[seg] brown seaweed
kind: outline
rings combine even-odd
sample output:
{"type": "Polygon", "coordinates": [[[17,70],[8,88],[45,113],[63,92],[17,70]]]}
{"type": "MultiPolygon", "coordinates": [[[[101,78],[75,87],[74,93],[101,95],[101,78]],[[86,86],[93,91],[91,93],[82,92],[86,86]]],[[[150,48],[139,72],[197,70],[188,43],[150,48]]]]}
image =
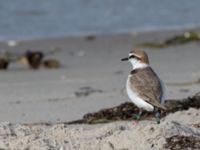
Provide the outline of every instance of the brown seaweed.
{"type": "Polygon", "coordinates": [[[190,136],[177,135],[170,137],[166,139],[166,143],[167,142],[164,146],[166,148],[172,150],[199,150],[200,148],[200,137],[190,136]]]}
{"type": "Polygon", "coordinates": [[[4,70],[8,69],[8,68],[10,64],[11,63],[16,61],[17,59],[17,54],[15,53],[16,54],[12,53],[11,53],[7,51],[3,52],[1,52],[0,55],[0,69],[4,70]]]}
{"type": "Polygon", "coordinates": [[[195,123],[197,124],[192,124],[192,126],[196,128],[200,128],[200,123],[195,123]]]}
{"type": "Polygon", "coordinates": [[[44,57],[44,53],[40,51],[32,51],[28,50],[25,55],[26,58],[28,63],[29,67],[33,69],[38,69],[39,68],[44,57]]]}
{"type": "Polygon", "coordinates": [[[177,111],[186,110],[190,108],[194,108],[199,109],[200,107],[200,93],[198,93],[192,97],[188,97],[187,99],[179,100],[168,100],[165,102],[165,106],[168,108],[167,112],[169,113],[173,113],[177,111]]]}
{"type": "Polygon", "coordinates": [[[54,59],[47,59],[43,61],[44,57],[47,57],[45,56],[50,55],[55,54],[55,53],[60,51],[60,49],[56,49],[51,51],[45,52],[41,51],[37,50],[39,51],[28,50],[23,53],[19,53],[11,52],[7,51],[3,52],[0,53],[0,69],[5,70],[8,68],[10,63],[19,62],[23,64],[27,65],[32,69],[39,69],[41,65],[44,65],[44,67],[49,68],[59,68],[60,66],[60,62],[58,60],[54,59]]]}
{"type": "Polygon", "coordinates": [[[42,65],[46,68],[59,68],[60,66],[60,62],[58,60],[54,59],[48,59],[44,60],[44,59],[47,55],[51,55],[56,53],[57,52],[61,50],[58,49],[56,49],[51,51],[45,52],[41,51],[37,50],[38,51],[27,50],[24,54],[20,54],[22,55],[18,57],[18,61],[29,66],[32,69],[39,69],[42,65]]]}
{"type": "Polygon", "coordinates": [[[75,92],[75,96],[78,97],[85,97],[91,95],[93,93],[102,93],[103,91],[99,89],[93,89],[93,88],[89,86],[84,86],[86,87],[80,87],[78,91],[75,92]]]}
{"type": "Polygon", "coordinates": [[[10,63],[9,59],[5,58],[0,58],[0,69],[5,70],[7,69],[10,63]]]}
{"type": "MultiPolygon", "coordinates": [[[[139,110],[133,103],[129,102],[126,102],[111,108],[103,109],[97,112],[85,114],[83,117],[83,119],[73,121],[67,123],[70,124],[83,123],[90,124],[105,123],[114,121],[133,120],[133,116],[139,112],[139,110]]],[[[167,111],[166,112],[162,112],[161,115],[163,117],[170,113],[173,113],[179,111],[186,110],[190,108],[194,108],[199,109],[200,107],[200,92],[192,97],[189,97],[185,99],[181,100],[166,100],[165,105],[167,107],[167,111]]],[[[141,120],[150,120],[154,118],[154,114],[153,113],[144,111],[141,117],[141,120]]]]}
{"type": "Polygon", "coordinates": [[[45,68],[52,69],[56,69],[61,67],[61,65],[59,61],[55,59],[47,59],[42,62],[44,63],[42,63],[45,68]]]}
{"type": "Polygon", "coordinates": [[[87,35],[89,36],[85,36],[85,39],[88,41],[93,41],[97,38],[96,37],[95,35],[87,35]]]}
{"type": "Polygon", "coordinates": [[[194,32],[190,31],[186,31],[188,32],[184,32],[183,34],[177,35],[166,40],[162,42],[151,42],[143,43],[138,45],[139,47],[143,47],[158,48],[162,48],[170,46],[173,46],[185,44],[187,43],[200,41],[200,37],[199,33],[194,32]]]}

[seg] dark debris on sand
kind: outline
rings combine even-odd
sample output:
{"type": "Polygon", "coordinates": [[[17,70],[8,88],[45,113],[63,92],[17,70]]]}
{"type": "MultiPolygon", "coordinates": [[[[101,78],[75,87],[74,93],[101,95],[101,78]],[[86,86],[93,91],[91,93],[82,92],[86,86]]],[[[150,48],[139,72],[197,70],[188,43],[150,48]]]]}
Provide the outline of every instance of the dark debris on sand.
{"type": "Polygon", "coordinates": [[[189,97],[185,99],[181,100],[170,100],[166,101],[165,106],[167,107],[168,111],[169,112],[173,113],[174,112],[184,110],[186,110],[192,107],[192,108],[196,108],[199,109],[200,107],[200,92],[196,94],[192,97],[189,97]]]}
{"type": "Polygon", "coordinates": [[[61,66],[60,62],[58,60],[54,59],[47,59],[43,61],[43,65],[45,68],[54,69],[62,67],[61,66]]]}
{"type": "Polygon", "coordinates": [[[93,88],[89,86],[87,86],[79,88],[79,90],[75,92],[75,96],[78,97],[85,97],[91,95],[93,93],[102,93],[103,91],[99,89],[93,89],[93,88]]]}
{"type": "Polygon", "coordinates": [[[17,57],[15,56],[12,55],[14,54],[10,54],[12,53],[5,51],[7,52],[0,52],[0,68],[1,70],[5,70],[9,68],[7,67],[9,67],[10,63],[15,62],[17,57]]]}
{"type": "Polygon", "coordinates": [[[9,64],[10,63],[8,59],[4,58],[0,58],[0,69],[4,70],[8,68],[9,64]]]}
{"type": "Polygon", "coordinates": [[[5,70],[9,68],[10,63],[19,63],[27,65],[30,69],[39,69],[42,65],[44,68],[53,69],[60,68],[61,66],[59,60],[55,59],[45,59],[46,56],[51,55],[60,51],[56,49],[51,51],[45,52],[38,50],[27,50],[23,53],[17,53],[11,52],[5,51],[7,52],[0,53],[0,69],[5,70]]]}
{"type": "Polygon", "coordinates": [[[93,41],[97,38],[96,37],[95,35],[87,35],[89,36],[85,36],[85,39],[88,41],[93,41]]]}
{"type": "Polygon", "coordinates": [[[186,31],[188,32],[184,32],[183,34],[177,35],[168,39],[164,41],[159,43],[155,42],[151,42],[139,44],[138,46],[141,47],[139,46],[143,47],[158,48],[162,48],[170,46],[174,46],[188,43],[193,42],[195,42],[200,41],[200,37],[199,33],[194,32],[190,31],[186,31]]]}
{"type": "Polygon", "coordinates": [[[39,69],[42,65],[46,68],[52,69],[59,68],[61,66],[59,61],[55,59],[45,59],[47,60],[43,59],[48,55],[53,54],[57,51],[56,50],[47,52],[46,53],[41,51],[37,51],[27,50],[25,54],[21,56],[20,60],[25,60],[26,63],[27,61],[27,65],[32,69],[39,69]]]}
{"type": "Polygon", "coordinates": [[[196,123],[196,124],[191,125],[196,128],[200,128],[200,123],[196,123]]]}
{"type": "Polygon", "coordinates": [[[200,150],[200,137],[190,136],[177,135],[170,137],[166,139],[166,143],[167,142],[164,147],[171,150],[200,150]]]}
{"type": "MultiPolygon", "coordinates": [[[[70,122],[67,124],[83,123],[90,124],[105,123],[114,121],[125,120],[133,120],[133,116],[139,112],[139,110],[133,103],[129,102],[124,102],[126,103],[121,104],[118,106],[101,110],[97,112],[85,114],[83,117],[83,119],[70,122]]],[[[165,116],[170,113],[173,113],[177,111],[186,110],[190,108],[195,108],[199,109],[200,107],[200,92],[192,97],[186,98],[188,99],[178,100],[167,100],[165,104],[165,105],[167,108],[167,112],[162,112],[161,117],[165,116]]],[[[154,118],[154,114],[150,112],[145,112],[145,110],[141,117],[141,120],[150,120],[154,118]]]]}

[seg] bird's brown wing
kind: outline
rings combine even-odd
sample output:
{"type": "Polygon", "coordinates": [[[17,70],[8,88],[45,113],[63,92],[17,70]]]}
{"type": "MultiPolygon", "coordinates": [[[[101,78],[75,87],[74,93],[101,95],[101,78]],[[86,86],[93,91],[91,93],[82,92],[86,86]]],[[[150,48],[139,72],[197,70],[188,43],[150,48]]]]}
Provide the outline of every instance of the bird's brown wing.
{"type": "Polygon", "coordinates": [[[157,108],[164,110],[165,110],[165,107],[161,105],[161,99],[163,95],[163,90],[159,79],[155,72],[149,67],[148,68],[140,69],[139,69],[135,72],[133,72],[130,80],[131,80],[133,86],[131,87],[132,89],[133,90],[138,93],[140,97],[144,100],[157,108]]]}

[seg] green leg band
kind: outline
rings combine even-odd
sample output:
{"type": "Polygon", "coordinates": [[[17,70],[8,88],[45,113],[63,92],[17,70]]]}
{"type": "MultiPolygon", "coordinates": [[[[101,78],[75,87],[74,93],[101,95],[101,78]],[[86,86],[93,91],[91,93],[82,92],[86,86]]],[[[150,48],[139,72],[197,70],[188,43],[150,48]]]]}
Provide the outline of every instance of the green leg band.
{"type": "Polygon", "coordinates": [[[158,124],[160,124],[160,118],[156,118],[157,125],[158,124]]]}
{"type": "Polygon", "coordinates": [[[160,112],[156,112],[155,115],[157,124],[160,124],[160,112]]]}
{"type": "Polygon", "coordinates": [[[140,120],[141,117],[140,114],[137,114],[132,117],[136,120],[140,120]]]}

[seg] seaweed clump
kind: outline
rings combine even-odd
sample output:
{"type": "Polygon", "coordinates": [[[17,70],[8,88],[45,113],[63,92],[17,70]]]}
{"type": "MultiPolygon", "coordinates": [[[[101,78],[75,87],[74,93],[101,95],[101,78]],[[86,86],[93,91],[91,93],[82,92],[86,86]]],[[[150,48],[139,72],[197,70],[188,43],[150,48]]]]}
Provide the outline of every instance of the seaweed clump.
{"type": "Polygon", "coordinates": [[[18,61],[21,63],[29,66],[29,68],[34,69],[38,69],[42,66],[44,66],[46,68],[53,69],[60,68],[60,66],[61,66],[59,61],[55,59],[45,59],[45,57],[51,54],[53,54],[57,51],[54,50],[54,51],[45,52],[47,53],[40,51],[36,51],[28,50],[18,58],[18,61]]]}
{"type": "Polygon", "coordinates": [[[1,70],[5,70],[8,69],[9,65],[13,62],[15,62],[17,60],[17,56],[16,55],[6,51],[7,52],[1,52],[0,55],[0,68],[1,70]]]}
{"type": "Polygon", "coordinates": [[[177,35],[162,42],[151,42],[139,44],[139,46],[144,47],[158,48],[162,48],[170,46],[174,46],[188,43],[193,42],[200,41],[200,36],[199,34],[195,32],[188,31],[186,32],[182,33],[184,34],[177,35]]]}
{"type": "Polygon", "coordinates": [[[200,148],[200,139],[199,137],[191,136],[176,135],[171,137],[170,137],[166,139],[166,143],[167,142],[164,146],[166,148],[167,148],[171,150],[199,150],[200,148]]]}
{"type": "Polygon", "coordinates": [[[78,97],[85,97],[91,95],[93,93],[102,93],[103,91],[99,89],[93,89],[92,87],[88,86],[84,87],[79,88],[79,90],[75,92],[75,96],[78,97]]]}
{"type": "Polygon", "coordinates": [[[10,61],[6,58],[2,58],[4,57],[0,58],[0,69],[5,70],[7,69],[10,63],[10,61]]]}
{"type": "Polygon", "coordinates": [[[131,120],[133,119],[133,115],[139,111],[137,107],[132,103],[127,102],[113,108],[103,109],[98,112],[93,113],[89,113],[83,116],[83,119],[85,123],[92,124],[101,123],[105,123],[113,121],[124,120],[131,120]]]}
{"type": "Polygon", "coordinates": [[[60,62],[58,60],[54,59],[47,59],[43,61],[43,65],[45,68],[54,69],[62,67],[61,66],[60,62]]]}
{"type": "Polygon", "coordinates": [[[25,55],[25,59],[26,58],[30,68],[34,69],[38,69],[39,68],[44,57],[44,53],[43,53],[40,51],[33,51],[35,52],[31,51],[28,50],[25,55]]]}
{"type": "Polygon", "coordinates": [[[186,110],[190,108],[194,108],[199,109],[200,107],[200,92],[191,97],[185,98],[187,99],[179,100],[167,100],[165,103],[166,108],[167,106],[167,112],[169,113],[173,113],[177,111],[186,110]]]}
{"type": "Polygon", "coordinates": [[[0,69],[4,70],[8,69],[8,68],[11,63],[15,63],[17,62],[26,65],[31,69],[38,69],[42,66],[46,68],[53,69],[60,68],[61,66],[60,61],[53,58],[51,59],[44,59],[49,55],[51,55],[59,51],[57,50],[58,49],[46,52],[45,52],[38,50],[35,51],[31,50],[27,50],[23,53],[17,53],[5,51],[0,53],[0,69]]]}
{"type": "MultiPolygon", "coordinates": [[[[97,112],[85,114],[82,119],[70,122],[68,124],[82,123],[91,124],[106,123],[116,121],[134,120],[133,116],[139,112],[139,110],[133,103],[129,102],[125,102],[117,106],[110,108],[103,109],[97,112]]],[[[192,97],[187,98],[182,100],[166,100],[165,106],[167,107],[167,111],[166,112],[162,112],[161,115],[163,117],[170,113],[175,113],[173,112],[179,111],[186,110],[190,108],[200,108],[200,92],[192,97]]],[[[144,111],[142,115],[141,116],[141,120],[150,120],[154,118],[154,114],[150,112],[144,111]]]]}

